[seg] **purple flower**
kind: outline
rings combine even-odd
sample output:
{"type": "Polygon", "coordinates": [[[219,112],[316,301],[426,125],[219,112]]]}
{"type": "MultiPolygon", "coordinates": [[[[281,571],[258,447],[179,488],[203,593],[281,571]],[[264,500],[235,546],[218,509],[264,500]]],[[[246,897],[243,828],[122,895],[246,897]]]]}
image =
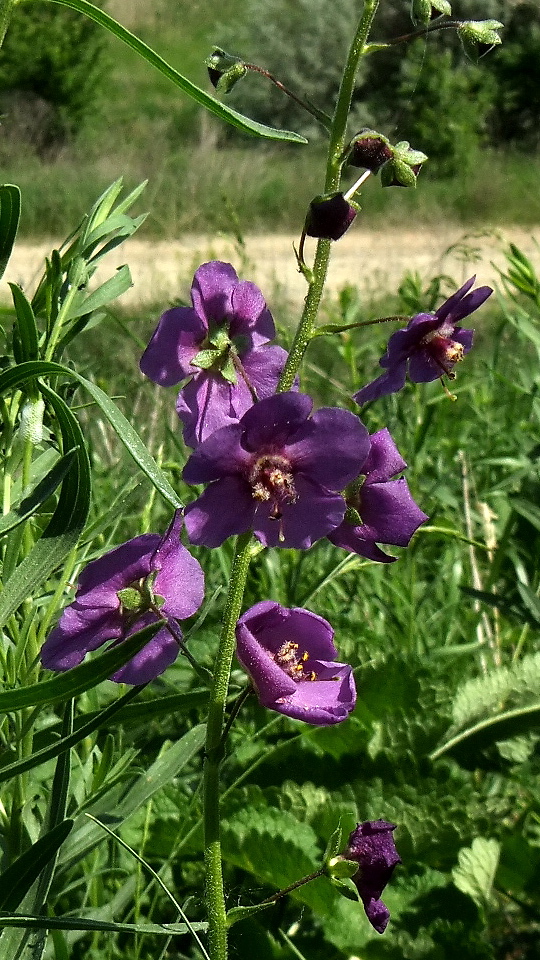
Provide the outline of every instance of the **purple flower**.
{"type": "Polygon", "coordinates": [[[252,404],[255,396],[260,399],[274,393],[287,356],[281,346],[266,346],[275,335],[274,322],[259,288],[252,282],[240,281],[232,265],[218,261],[202,264],[195,273],[191,290],[192,307],[177,307],[164,312],[140,362],[141,371],[160,386],[169,386],[191,378],[178,395],[177,412],[184,425],[184,441],[194,448],[215,430],[239,419],[252,404]]]}
{"type": "Polygon", "coordinates": [[[311,397],[289,391],[262,400],[249,409],[239,422],[220,429],[202,443],[190,457],[182,475],[188,484],[210,483],[203,494],[185,509],[185,523],[191,543],[214,547],[221,545],[228,537],[252,530],[264,545],[306,549],[341,523],[345,512],[345,501],[339,492],[356,476],[369,451],[369,435],[360,420],[349,411],[332,408],[320,409],[311,416],[312,402],[311,397]]]}
{"type": "Polygon", "coordinates": [[[347,848],[342,855],[344,859],[355,861],[360,865],[357,873],[352,877],[364,906],[367,918],[377,932],[382,934],[386,928],[390,915],[387,908],[380,898],[385,887],[390,880],[396,865],[402,862],[395,847],[393,836],[395,825],[383,820],[360,823],[350,835],[347,848]]]}
{"type": "Polygon", "coordinates": [[[387,371],[359,391],[354,397],[357,403],[362,404],[399,391],[404,385],[407,372],[412,381],[418,383],[429,382],[446,375],[453,380],[455,376],[453,368],[472,347],[474,330],[460,328],[457,324],[480,307],[492,293],[492,289],[486,286],[480,287],[471,293],[468,293],[475,281],[474,275],[433,314],[419,314],[413,317],[406,328],[396,331],[389,339],[386,352],[378,363],[387,371]]]}
{"type": "Polygon", "coordinates": [[[349,203],[340,191],[332,194],[319,196],[311,201],[304,227],[306,235],[317,238],[329,239],[335,241],[341,238],[351,225],[357,214],[357,209],[349,203]]]}
{"type": "MultiPolygon", "coordinates": [[[[204,575],[198,562],[180,542],[181,515],[178,511],[165,535],[145,534],[130,540],[87,565],[80,575],[75,599],[63,612],[58,624],[45,641],[41,653],[42,665],[50,670],[65,671],[81,663],[87,653],[112,640],[115,644],[159,619],[150,605],[159,607],[161,616],[170,621],[178,636],[180,632],[176,621],[187,618],[198,610],[204,595],[204,575]]],[[[110,678],[116,681],[137,685],[156,679],[176,658],[179,651],[178,642],[164,625],[141,651],[110,678]]]]}
{"type": "Polygon", "coordinates": [[[407,546],[416,529],[428,519],[413,500],[405,479],[390,479],[408,466],[401,457],[388,430],[384,428],[370,437],[371,444],[369,452],[361,468],[361,476],[353,482],[345,493],[347,509],[343,522],[328,535],[328,539],[337,546],[375,561],[392,563],[396,558],[385,553],[378,547],[377,543],[407,546]]]}
{"type": "Polygon", "coordinates": [[[356,704],[356,692],[352,669],[349,665],[334,662],[338,652],[333,643],[333,629],[326,620],[307,610],[300,608],[287,609],[272,601],[263,601],[250,608],[239,620],[236,628],[237,658],[252,680],[262,705],[285,715],[313,725],[331,725],[345,720],[356,704]]]}

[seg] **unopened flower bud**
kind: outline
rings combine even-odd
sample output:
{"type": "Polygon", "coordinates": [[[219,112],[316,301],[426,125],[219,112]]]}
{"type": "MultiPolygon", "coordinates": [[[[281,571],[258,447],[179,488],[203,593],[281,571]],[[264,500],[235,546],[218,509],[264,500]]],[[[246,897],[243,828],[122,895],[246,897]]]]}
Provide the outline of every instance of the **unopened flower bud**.
{"type": "Polygon", "coordinates": [[[374,130],[365,129],[355,136],[350,146],[347,158],[347,163],[352,166],[365,168],[376,174],[393,155],[393,148],[386,137],[374,130]]]}
{"type": "Polygon", "coordinates": [[[342,191],[331,194],[318,196],[311,201],[305,223],[305,232],[308,236],[325,239],[336,240],[340,239],[352,223],[358,210],[345,199],[342,191]]]}
{"type": "Polygon", "coordinates": [[[503,27],[502,23],[496,20],[487,20],[483,21],[463,21],[456,30],[462,43],[465,53],[471,60],[476,61],[495,46],[501,44],[501,39],[497,31],[503,27]]]}
{"type": "Polygon", "coordinates": [[[422,24],[426,25],[435,17],[439,15],[451,16],[451,8],[449,0],[412,0],[411,7],[411,18],[414,25],[422,24]]]}
{"type": "Polygon", "coordinates": [[[383,167],[381,174],[382,186],[415,187],[418,174],[423,164],[428,158],[422,152],[411,149],[408,141],[402,141],[395,145],[393,158],[383,167]]]}
{"type": "Polygon", "coordinates": [[[244,62],[239,58],[228,54],[220,48],[214,48],[213,52],[205,61],[211,83],[218,92],[229,93],[237,82],[246,74],[247,68],[244,62]]]}

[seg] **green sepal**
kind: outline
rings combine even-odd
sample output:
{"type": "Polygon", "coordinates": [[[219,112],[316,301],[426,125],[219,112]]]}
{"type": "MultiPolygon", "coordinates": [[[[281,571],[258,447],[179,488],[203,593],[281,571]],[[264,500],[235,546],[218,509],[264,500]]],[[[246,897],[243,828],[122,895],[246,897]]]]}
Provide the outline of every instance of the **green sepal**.
{"type": "Polygon", "coordinates": [[[190,364],[204,370],[206,369],[210,369],[218,363],[222,355],[222,351],[219,349],[206,349],[200,351],[195,355],[190,362],[190,364]]]}
{"type": "Polygon", "coordinates": [[[340,822],[329,838],[324,855],[323,861],[326,865],[337,856],[342,847],[342,832],[341,825],[340,822]]]}
{"type": "Polygon", "coordinates": [[[483,54],[487,52],[494,46],[501,44],[502,40],[497,31],[505,26],[500,22],[496,20],[486,20],[484,21],[464,21],[458,26],[457,32],[465,53],[473,62],[477,62],[483,54]]]}
{"type": "Polygon", "coordinates": [[[118,591],[117,594],[123,608],[128,611],[138,611],[141,607],[141,595],[140,591],[132,587],[127,587],[118,591]]]}
{"type": "Polygon", "coordinates": [[[357,862],[345,859],[341,857],[335,857],[327,863],[327,875],[333,880],[340,880],[351,879],[354,875],[358,873],[359,867],[357,862]]]}
{"type": "Polygon", "coordinates": [[[338,880],[340,879],[332,879],[332,883],[334,887],[341,896],[356,903],[359,903],[359,896],[356,887],[350,879],[338,880]]]}

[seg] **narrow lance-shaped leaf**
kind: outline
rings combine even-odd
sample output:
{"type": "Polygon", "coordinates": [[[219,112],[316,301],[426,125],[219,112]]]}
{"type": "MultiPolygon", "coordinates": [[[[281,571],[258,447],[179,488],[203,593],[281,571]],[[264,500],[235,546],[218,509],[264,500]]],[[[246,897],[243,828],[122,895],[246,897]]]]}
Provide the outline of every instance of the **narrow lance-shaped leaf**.
{"type": "Polygon", "coordinates": [[[86,0],[53,0],[53,1],[72,8],[94,20],[133,49],[145,60],[157,69],[195,101],[223,120],[248,133],[268,139],[302,143],[307,143],[306,139],[297,133],[272,128],[246,117],[215,99],[179,73],[142,41],[107,14],[86,0]]]}
{"type": "Polygon", "coordinates": [[[19,187],[11,184],[0,185],[0,280],[4,274],[16,237],[20,216],[21,196],[19,187]]]}

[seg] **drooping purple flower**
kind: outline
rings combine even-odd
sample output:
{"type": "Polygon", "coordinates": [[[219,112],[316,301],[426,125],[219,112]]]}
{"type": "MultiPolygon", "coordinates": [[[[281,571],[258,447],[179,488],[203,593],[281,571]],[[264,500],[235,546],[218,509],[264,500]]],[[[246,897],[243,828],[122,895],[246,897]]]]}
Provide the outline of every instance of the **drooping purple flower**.
{"type": "Polygon", "coordinates": [[[237,658],[251,678],[261,704],[270,709],[313,725],[331,725],[345,720],[356,704],[356,691],[352,669],[349,665],[335,662],[337,651],[333,643],[334,631],[328,622],[310,611],[300,608],[287,609],[272,601],[263,601],[250,608],[239,620],[236,628],[237,658]]]}
{"type": "Polygon", "coordinates": [[[390,915],[388,909],[380,898],[385,887],[390,880],[396,865],[402,862],[397,852],[393,837],[395,825],[384,820],[361,822],[350,835],[347,848],[342,855],[344,859],[356,861],[359,866],[357,873],[352,877],[364,906],[367,918],[377,932],[382,934],[386,928],[390,915]]]}
{"type": "Polygon", "coordinates": [[[394,476],[406,468],[407,464],[402,458],[388,430],[384,429],[370,436],[370,450],[361,468],[359,478],[354,481],[345,492],[347,510],[343,522],[328,535],[328,539],[337,546],[375,561],[392,563],[396,558],[384,553],[376,543],[406,546],[419,526],[428,519],[413,500],[406,479],[391,480],[394,476]]]}
{"type": "MultiPolygon", "coordinates": [[[[182,521],[181,515],[178,511],[165,535],[145,534],[132,539],[87,565],[80,575],[75,599],[63,612],[57,627],[53,629],[44,644],[41,653],[42,665],[50,670],[65,671],[81,663],[87,653],[110,641],[120,643],[127,637],[159,619],[149,605],[158,606],[160,615],[171,623],[177,635],[181,635],[177,622],[194,614],[201,604],[204,594],[204,575],[198,562],[181,543],[179,537],[182,521]]],[[[179,649],[177,641],[165,625],[138,653],[112,676],[112,680],[137,685],[155,679],[176,659],[179,649]]]]}
{"type": "Polygon", "coordinates": [[[210,483],[202,495],[186,507],[185,522],[191,543],[213,547],[221,545],[228,537],[252,530],[264,545],[306,549],[341,523],[345,512],[345,501],[339,493],[356,476],[369,451],[369,435],[360,420],[348,411],[335,408],[320,409],[311,416],[312,401],[309,396],[288,391],[262,400],[249,409],[239,422],[222,428],[214,433],[195,450],[184,467],[183,477],[189,484],[210,483]]]}
{"type": "Polygon", "coordinates": [[[192,307],[177,307],[164,312],[140,362],[140,369],[150,379],[162,386],[170,386],[190,378],[177,397],[177,412],[184,426],[184,441],[194,448],[215,430],[239,419],[254,401],[273,394],[287,357],[282,347],[267,344],[275,335],[274,322],[259,288],[251,281],[240,281],[232,265],[217,260],[200,265],[195,274],[191,290],[192,307]]]}
{"type": "Polygon", "coordinates": [[[379,365],[386,369],[385,373],[361,389],[354,397],[357,403],[362,404],[399,391],[404,385],[407,372],[412,381],[418,383],[430,382],[445,375],[451,379],[455,378],[454,367],[472,347],[474,331],[456,326],[459,322],[479,308],[493,292],[489,286],[480,287],[469,293],[475,281],[474,275],[433,314],[419,314],[413,317],[406,328],[396,331],[389,339],[386,352],[380,360],[379,365]]]}

